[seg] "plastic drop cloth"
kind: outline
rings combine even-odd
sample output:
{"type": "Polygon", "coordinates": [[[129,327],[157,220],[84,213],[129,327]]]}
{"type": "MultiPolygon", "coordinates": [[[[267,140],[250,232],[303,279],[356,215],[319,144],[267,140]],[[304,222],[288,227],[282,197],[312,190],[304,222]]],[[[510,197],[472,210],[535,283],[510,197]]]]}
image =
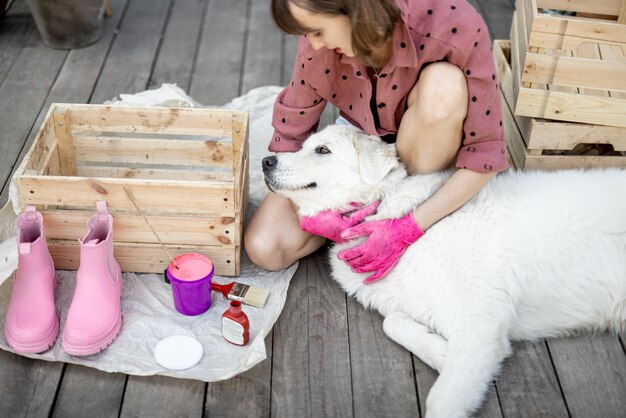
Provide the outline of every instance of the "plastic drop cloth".
{"type": "MultiPolygon", "coordinates": [[[[219,293],[213,293],[212,306],[207,313],[196,317],[187,317],[175,311],[169,285],[163,282],[162,275],[123,273],[124,284],[122,301],[123,323],[121,333],[110,347],[98,354],[84,357],[70,356],[63,351],[60,339],[75,285],[75,271],[58,271],[59,284],[55,292],[57,310],[61,323],[61,332],[54,346],[45,353],[26,356],[51,361],[60,361],[79,364],[109,372],[119,372],[137,375],[162,375],[207,381],[217,381],[229,378],[249,369],[266,358],[264,339],[282,311],[289,283],[297,267],[297,263],[280,272],[268,272],[253,265],[244,254],[240,276],[235,281],[269,289],[270,296],[264,308],[255,308],[244,304],[244,309],[250,320],[250,342],[244,347],[232,345],[222,338],[220,331],[222,313],[228,308],[229,301],[219,293]],[[163,338],[176,334],[188,335],[197,339],[203,346],[204,356],[198,365],[184,371],[168,371],[157,364],[153,356],[153,347],[163,338]]],[[[271,122],[272,106],[280,87],[268,86],[255,89],[227,104],[223,108],[248,110],[250,115],[250,202],[247,215],[248,221],[267,191],[262,179],[260,160],[267,155],[267,141],[272,132],[271,122]]],[[[0,318],[3,328],[13,282],[10,278],[17,265],[16,232],[14,224],[16,216],[12,206],[19,207],[19,197],[14,184],[11,184],[11,200],[0,212],[0,318]]],[[[108,104],[198,107],[200,105],[173,84],[163,84],[161,88],[132,95],[124,95],[108,104]]],[[[3,330],[0,334],[0,348],[10,351],[3,330]]],[[[214,281],[228,284],[236,278],[215,276],[214,281]]]]}

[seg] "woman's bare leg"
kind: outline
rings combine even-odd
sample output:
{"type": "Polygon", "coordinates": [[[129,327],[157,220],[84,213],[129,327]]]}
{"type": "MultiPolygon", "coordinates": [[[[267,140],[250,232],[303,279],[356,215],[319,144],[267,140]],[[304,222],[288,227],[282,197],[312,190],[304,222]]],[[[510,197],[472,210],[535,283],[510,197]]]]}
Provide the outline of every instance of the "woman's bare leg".
{"type": "Polygon", "coordinates": [[[296,261],[320,248],[325,243],[325,238],[313,235],[305,231],[301,230],[295,207],[288,199],[275,193],[270,192],[255,213],[245,232],[244,241],[246,252],[253,263],[266,270],[275,271],[285,269],[296,261]]]}
{"type": "Polygon", "coordinates": [[[422,71],[419,79],[409,94],[407,101],[407,108],[400,125],[396,145],[400,159],[405,163],[410,174],[431,172],[445,169],[453,164],[460,148],[462,139],[462,125],[467,114],[468,102],[468,96],[466,80],[462,70],[451,64],[443,62],[430,64],[422,71]]]}

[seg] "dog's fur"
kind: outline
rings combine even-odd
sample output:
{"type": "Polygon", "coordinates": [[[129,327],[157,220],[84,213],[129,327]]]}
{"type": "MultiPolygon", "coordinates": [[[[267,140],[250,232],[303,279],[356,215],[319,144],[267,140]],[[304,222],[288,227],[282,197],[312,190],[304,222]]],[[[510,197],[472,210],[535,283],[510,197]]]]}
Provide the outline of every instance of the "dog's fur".
{"type": "MultiPolygon", "coordinates": [[[[408,248],[395,268],[381,281],[368,285],[361,283],[367,275],[352,272],[347,264],[335,257],[341,249],[354,246],[356,242],[335,245],[329,252],[333,278],[365,306],[376,309],[385,317],[383,327],[386,334],[438,371],[440,375],[429,394],[426,405],[428,417],[464,417],[478,408],[503,359],[511,352],[510,341],[562,336],[583,330],[623,329],[626,322],[626,170],[608,169],[587,171],[533,172],[508,172],[499,174],[463,207],[431,227],[422,238],[408,248]]],[[[350,202],[368,203],[381,199],[379,210],[365,221],[402,217],[434,193],[452,172],[410,176],[398,161],[395,146],[348,126],[331,126],[309,138],[299,152],[280,154],[264,162],[265,181],[270,189],[287,197],[297,204],[301,215],[313,215],[325,209],[350,210],[350,202]]]]}

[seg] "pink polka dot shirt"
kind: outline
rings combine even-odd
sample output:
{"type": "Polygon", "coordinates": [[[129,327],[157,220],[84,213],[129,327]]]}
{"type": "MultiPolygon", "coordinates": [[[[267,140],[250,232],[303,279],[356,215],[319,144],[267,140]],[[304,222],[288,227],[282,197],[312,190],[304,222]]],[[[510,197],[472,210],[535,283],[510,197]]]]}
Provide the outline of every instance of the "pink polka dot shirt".
{"type": "Polygon", "coordinates": [[[407,96],[417,81],[421,70],[429,63],[445,61],[458,66],[466,76],[468,91],[468,112],[463,127],[463,142],[457,157],[457,168],[465,168],[478,172],[502,171],[508,167],[502,124],[501,102],[488,31],[483,19],[466,0],[396,0],[402,15],[392,34],[393,49],[391,58],[386,66],[380,70],[375,89],[366,67],[355,59],[325,48],[314,50],[305,36],[300,38],[291,81],[279,95],[275,103],[272,123],[275,130],[268,149],[274,152],[293,152],[301,148],[303,141],[317,129],[321,115],[328,101],[338,107],[342,116],[369,134],[382,136],[397,133],[406,108],[407,96]]]}

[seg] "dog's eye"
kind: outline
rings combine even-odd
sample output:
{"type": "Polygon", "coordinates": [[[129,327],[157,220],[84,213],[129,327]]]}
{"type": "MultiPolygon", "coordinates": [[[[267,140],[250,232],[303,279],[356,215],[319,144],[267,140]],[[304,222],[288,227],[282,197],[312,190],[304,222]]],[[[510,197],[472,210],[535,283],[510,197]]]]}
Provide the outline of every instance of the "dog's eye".
{"type": "Polygon", "coordinates": [[[325,146],[318,146],[315,151],[319,154],[328,154],[332,152],[325,146]]]}

